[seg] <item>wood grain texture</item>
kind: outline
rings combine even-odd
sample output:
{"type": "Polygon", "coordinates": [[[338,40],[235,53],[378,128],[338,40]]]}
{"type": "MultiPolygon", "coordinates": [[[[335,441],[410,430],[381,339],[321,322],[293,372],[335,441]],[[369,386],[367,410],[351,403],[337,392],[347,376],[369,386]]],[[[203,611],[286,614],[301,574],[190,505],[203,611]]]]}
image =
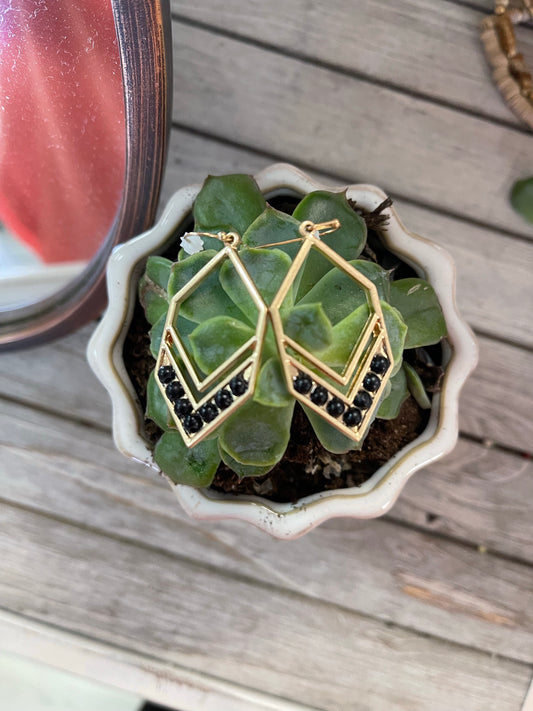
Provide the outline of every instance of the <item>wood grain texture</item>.
{"type": "MultiPolygon", "coordinates": [[[[249,2],[244,13],[240,0],[222,0],[206,3],[185,3],[173,0],[171,9],[181,17],[209,25],[215,30],[230,32],[304,57],[311,62],[321,61],[365,77],[369,80],[389,84],[400,89],[423,94],[427,97],[510,123],[521,124],[506,107],[491,79],[479,38],[479,26],[482,18],[493,11],[493,2],[487,2],[485,9],[476,10],[472,6],[428,0],[400,0],[388,5],[386,11],[377,12],[373,0],[361,0],[356,5],[348,0],[334,0],[326,5],[299,0],[288,3],[278,0],[267,3],[249,2]]],[[[525,33],[520,50],[527,56],[533,56],[533,35],[525,33]]]]}
{"type": "Polygon", "coordinates": [[[524,697],[532,668],[423,636],[407,630],[383,624],[340,607],[241,578],[229,578],[207,568],[99,535],[88,536],[81,529],[28,512],[4,507],[0,511],[1,530],[17,530],[17,537],[1,535],[0,544],[4,573],[0,585],[1,604],[9,610],[70,629],[139,652],[228,679],[250,687],[332,711],[374,709],[461,709],[467,699],[469,711],[492,709],[515,711],[524,697]],[[273,635],[272,619],[284,621],[276,625],[273,635]]]}
{"type": "Polygon", "coordinates": [[[380,184],[394,197],[405,197],[431,207],[438,205],[446,211],[531,238],[531,228],[513,212],[508,201],[508,192],[514,180],[530,174],[533,136],[420,99],[270,51],[174,22],[174,51],[177,70],[174,82],[174,118],[182,125],[296,162],[304,162],[314,169],[344,176],[346,182],[362,181],[380,184]]]}
{"type": "MultiPolygon", "coordinates": [[[[298,541],[283,544],[239,523],[203,524],[188,519],[160,478],[111,449],[107,434],[11,404],[0,420],[2,469],[0,473],[0,488],[3,500],[131,541],[144,548],[162,550],[179,557],[218,569],[220,575],[239,575],[336,604],[356,612],[489,652],[533,664],[533,575],[531,567],[481,555],[474,549],[401,526],[389,521],[331,521],[298,541]]],[[[508,492],[498,485],[498,477],[509,476],[513,458],[463,441],[455,456],[417,476],[417,489],[408,496],[399,519],[471,541],[490,545],[489,536],[512,547],[522,546],[522,558],[533,560],[532,463],[510,480],[517,486],[508,492]],[[441,518],[420,520],[423,510],[441,518]],[[510,523],[501,525],[504,513],[510,523]]]]}

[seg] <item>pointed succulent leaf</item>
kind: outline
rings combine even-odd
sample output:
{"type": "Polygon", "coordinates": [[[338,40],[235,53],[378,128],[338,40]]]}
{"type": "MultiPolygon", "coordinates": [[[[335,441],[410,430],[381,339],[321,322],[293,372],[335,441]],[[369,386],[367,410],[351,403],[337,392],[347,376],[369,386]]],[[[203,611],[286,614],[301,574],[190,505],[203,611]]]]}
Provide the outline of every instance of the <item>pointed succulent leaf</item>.
{"type": "Polygon", "coordinates": [[[220,446],[232,457],[242,464],[258,466],[274,466],[282,457],[288,444],[290,436],[290,428],[294,403],[282,408],[272,408],[263,406],[252,400],[242,405],[237,412],[221,425],[220,432],[220,446]]]}
{"type": "Polygon", "coordinates": [[[168,309],[168,301],[167,288],[170,271],[172,264],[170,260],[157,256],[152,256],[148,258],[145,271],[139,282],[139,299],[144,310],[147,319],[152,326],[168,309]]]}
{"type": "Polygon", "coordinates": [[[308,407],[302,406],[309,420],[318,439],[324,448],[331,453],[342,454],[352,450],[360,448],[360,444],[342,433],[326,421],[323,418],[308,407]]]}
{"type": "Polygon", "coordinates": [[[296,239],[299,241],[290,244],[282,245],[278,248],[294,259],[301,245],[299,230],[300,221],[289,215],[268,206],[265,209],[248,228],[242,237],[242,244],[248,247],[252,248],[274,243],[296,239]]]}
{"type": "Polygon", "coordinates": [[[292,397],[287,388],[284,375],[279,357],[275,356],[267,360],[262,366],[259,375],[254,394],[254,400],[260,404],[269,407],[284,407],[291,403],[292,397]]]}
{"type": "Polygon", "coordinates": [[[380,301],[392,353],[392,357],[395,363],[393,368],[392,375],[396,374],[402,366],[403,351],[406,346],[407,327],[403,320],[399,311],[385,302],[380,301]]]}
{"type": "MultiPolygon", "coordinates": [[[[269,305],[276,294],[291,264],[290,257],[279,249],[254,249],[244,248],[239,251],[239,255],[250,277],[265,303],[269,305]]],[[[251,323],[257,323],[258,309],[242,280],[231,263],[227,260],[221,268],[220,277],[220,282],[225,292],[233,302],[244,314],[251,323]]],[[[289,305],[290,299],[285,299],[289,305]]]]}
{"type": "Polygon", "coordinates": [[[152,327],[149,333],[150,337],[150,351],[153,357],[157,359],[160,347],[166,320],[166,314],[163,314],[158,320],[152,327]]]}
{"type": "Polygon", "coordinates": [[[271,470],[274,465],[266,465],[262,466],[242,464],[236,460],[220,446],[220,440],[219,443],[219,451],[222,461],[234,472],[240,477],[256,477],[265,475],[271,470]]]}
{"type": "MultiPolygon", "coordinates": [[[[321,303],[331,323],[335,325],[361,305],[368,303],[368,299],[362,286],[352,279],[349,275],[337,268],[333,268],[319,280],[302,299],[299,303],[309,303],[316,302],[321,303]]],[[[366,260],[352,260],[349,264],[375,284],[380,299],[388,298],[389,286],[388,273],[378,265],[366,260]]]]}
{"type": "Polygon", "coordinates": [[[333,368],[343,368],[346,364],[363,331],[364,328],[368,322],[370,313],[368,305],[365,304],[360,306],[339,322],[333,326],[332,333],[332,341],[330,346],[320,354],[320,359],[333,368]]]}
{"type": "Polygon", "coordinates": [[[405,371],[401,368],[389,381],[391,386],[389,395],[383,399],[380,405],[376,416],[381,419],[395,419],[399,414],[401,406],[409,395],[407,387],[405,371]]]}
{"type": "Polygon", "coordinates": [[[266,202],[258,186],[251,176],[239,174],[220,176],[209,176],[204,183],[195,201],[193,211],[196,231],[216,232],[233,230],[242,236],[251,223],[262,213],[266,206],[266,202]]]}
{"type": "Polygon", "coordinates": [[[254,336],[255,331],[248,325],[238,320],[228,316],[215,316],[196,327],[189,336],[193,357],[197,365],[204,373],[209,374],[234,355],[237,350],[254,336]]]}
{"type": "Polygon", "coordinates": [[[154,460],[163,472],[176,484],[181,484],[196,487],[205,487],[210,485],[212,481],[220,463],[220,456],[216,439],[203,440],[191,448],[187,448],[179,432],[174,430],[165,432],[156,445],[154,452],[154,460]]]}
{"type": "Polygon", "coordinates": [[[162,429],[165,430],[169,429],[169,413],[167,405],[163,396],[155,380],[155,371],[152,371],[147,382],[147,394],[146,417],[150,419],[162,429]]]}
{"type": "MultiPolygon", "coordinates": [[[[315,191],[305,196],[295,209],[293,217],[299,221],[310,220],[316,224],[337,218],[340,222],[341,227],[330,234],[323,236],[322,240],[347,261],[356,259],[362,251],[366,242],[366,225],[364,221],[351,207],[344,193],[332,193],[325,191],[315,191]]],[[[301,299],[330,268],[324,258],[312,250],[309,255],[301,277],[297,299],[301,299]]]]}
{"type": "Polygon", "coordinates": [[[332,326],[323,309],[321,304],[317,303],[297,305],[288,312],[283,320],[284,333],[302,347],[313,353],[319,353],[332,344],[333,340],[333,333],[332,326]]]}
{"type": "Polygon", "coordinates": [[[407,387],[420,407],[424,409],[431,409],[431,401],[427,393],[420,377],[414,368],[409,363],[405,362],[403,364],[403,368],[406,377],[407,387]]]}
{"type": "Polygon", "coordinates": [[[524,219],[533,224],[533,177],[528,178],[516,182],[513,186],[510,197],[512,206],[524,219]]]}
{"type": "MultiPolygon", "coordinates": [[[[231,300],[222,288],[219,279],[219,271],[215,268],[201,281],[180,305],[180,313],[188,319],[197,323],[201,323],[213,316],[220,315],[229,315],[237,318],[241,317],[241,311],[231,300]]],[[[185,260],[175,263],[172,268],[168,284],[169,298],[171,298],[190,282],[193,277],[217,254],[214,250],[207,250],[190,256],[185,260]]]]}
{"type": "Polygon", "coordinates": [[[408,328],[405,347],[409,349],[438,343],[446,334],[447,330],[444,316],[433,287],[423,279],[417,278],[406,278],[391,283],[390,302],[401,314],[403,320],[408,328]]]}

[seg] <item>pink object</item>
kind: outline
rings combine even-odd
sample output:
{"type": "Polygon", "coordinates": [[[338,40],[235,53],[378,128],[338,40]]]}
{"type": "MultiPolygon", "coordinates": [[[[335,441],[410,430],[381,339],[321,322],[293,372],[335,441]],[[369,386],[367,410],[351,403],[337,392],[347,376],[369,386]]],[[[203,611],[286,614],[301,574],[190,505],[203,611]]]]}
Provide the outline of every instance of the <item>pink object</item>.
{"type": "Polygon", "coordinates": [[[92,259],[110,229],[119,206],[124,183],[125,157],[125,123],[122,78],[113,17],[110,0],[87,0],[77,3],[70,0],[51,0],[47,3],[39,3],[34,0],[0,0],[0,220],[12,234],[31,247],[45,262],[56,262],[92,259]]]}

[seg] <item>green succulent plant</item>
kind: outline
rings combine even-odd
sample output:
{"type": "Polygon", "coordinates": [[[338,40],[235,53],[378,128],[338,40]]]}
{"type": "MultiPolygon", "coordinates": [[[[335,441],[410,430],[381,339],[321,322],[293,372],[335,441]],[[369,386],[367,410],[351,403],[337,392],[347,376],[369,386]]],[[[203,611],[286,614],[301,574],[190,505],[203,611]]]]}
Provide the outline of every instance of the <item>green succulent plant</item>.
{"type": "Polygon", "coordinates": [[[511,203],[514,208],[524,219],[533,224],[533,176],[518,181],[513,185],[510,196],[511,203]]]}
{"type": "MultiPolygon", "coordinates": [[[[393,274],[376,263],[361,257],[367,241],[366,221],[350,206],[345,194],[316,191],[305,196],[290,216],[269,206],[254,180],[242,174],[207,178],[194,204],[194,232],[236,231],[241,237],[239,255],[267,306],[273,300],[300,246],[297,242],[261,250],[262,245],[285,242],[299,237],[298,227],[304,219],[318,223],[339,218],[341,227],[322,239],[377,287],[394,361],[394,370],[377,412],[377,418],[394,419],[410,392],[422,407],[430,408],[430,400],[417,373],[402,357],[404,351],[437,343],[447,334],[444,318],[432,285],[419,278],[393,279],[393,274]]],[[[295,401],[287,389],[271,326],[267,328],[254,395],[204,440],[187,449],[168,412],[167,406],[152,372],[148,381],[146,415],[164,431],[154,450],[155,461],[174,483],[203,487],[211,484],[221,461],[240,476],[262,476],[280,461],[288,445],[295,401]]],[[[311,252],[282,307],[284,331],[334,369],[346,362],[357,336],[368,320],[368,304],[361,289],[330,262],[311,252]]],[[[254,327],[254,309],[240,281],[224,266],[201,285],[180,309],[177,326],[181,337],[202,373],[209,374],[250,338],[254,327]]],[[[139,297],[150,325],[151,353],[157,358],[170,299],[224,246],[218,239],[203,237],[203,250],[190,256],[182,250],[176,263],[157,255],[149,258],[139,285],[139,297]]],[[[361,447],[311,410],[304,408],[317,437],[325,449],[338,454],[361,447]]]]}

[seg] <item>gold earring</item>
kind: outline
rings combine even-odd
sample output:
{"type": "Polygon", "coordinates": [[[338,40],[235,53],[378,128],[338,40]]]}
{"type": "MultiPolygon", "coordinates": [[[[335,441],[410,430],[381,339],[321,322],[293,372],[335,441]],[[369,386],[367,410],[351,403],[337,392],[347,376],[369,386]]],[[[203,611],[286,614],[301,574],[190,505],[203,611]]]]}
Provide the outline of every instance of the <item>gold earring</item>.
{"type": "Polygon", "coordinates": [[[270,315],[288,390],[298,401],[315,412],[339,431],[357,442],[361,441],[367,432],[393,370],[394,366],[390,344],[376,286],[321,240],[321,236],[332,232],[340,227],[338,219],[316,225],[309,221],[302,222],[299,229],[302,240],[302,245],[270,307],[270,315]],[[356,339],[348,359],[340,371],[329,366],[285,333],[281,312],[285,298],[312,250],[317,252],[351,279],[358,284],[365,294],[369,310],[369,316],[360,336],[356,339]]]}
{"type": "Polygon", "coordinates": [[[237,248],[241,238],[235,233],[195,233],[196,235],[214,237],[223,242],[224,246],[171,300],[164,328],[156,365],[156,382],[164,398],[171,416],[187,447],[192,447],[210,434],[253,395],[266,328],[267,307],[238,255],[237,248]],[[206,376],[198,371],[176,327],[181,305],[191,296],[201,283],[226,261],[230,261],[256,307],[258,314],[254,335],[235,351],[233,355],[206,376]]]}

